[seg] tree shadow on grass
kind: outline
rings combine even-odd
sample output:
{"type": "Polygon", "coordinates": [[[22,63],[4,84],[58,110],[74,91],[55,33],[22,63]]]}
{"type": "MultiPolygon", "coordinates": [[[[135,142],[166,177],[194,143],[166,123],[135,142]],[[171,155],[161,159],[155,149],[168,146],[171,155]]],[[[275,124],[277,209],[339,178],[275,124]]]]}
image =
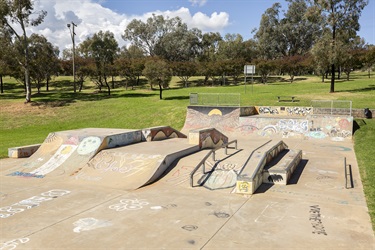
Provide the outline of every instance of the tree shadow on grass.
{"type": "MultiPolygon", "coordinates": [[[[108,99],[119,98],[143,98],[152,97],[159,94],[154,92],[146,93],[125,93],[121,91],[116,92],[116,91],[111,90],[111,95],[108,95],[107,91],[81,92],[59,92],[53,91],[37,93],[32,94],[31,102],[31,106],[44,107],[52,107],[50,108],[67,106],[78,101],[100,101],[108,99]]],[[[25,97],[25,93],[15,93],[11,94],[7,94],[0,97],[3,99],[14,99],[22,101],[25,97]]]]}
{"type": "Polygon", "coordinates": [[[375,89],[375,85],[368,85],[368,87],[354,89],[348,90],[344,90],[334,91],[337,92],[345,92],[356,93],[363,92],[374,91],[375,89]]]}
{"type": "Polygon", "coordinates": [[[172,96],[163,98],[165,100],[187,100],[191,97],[187,96],[172,96]]]}

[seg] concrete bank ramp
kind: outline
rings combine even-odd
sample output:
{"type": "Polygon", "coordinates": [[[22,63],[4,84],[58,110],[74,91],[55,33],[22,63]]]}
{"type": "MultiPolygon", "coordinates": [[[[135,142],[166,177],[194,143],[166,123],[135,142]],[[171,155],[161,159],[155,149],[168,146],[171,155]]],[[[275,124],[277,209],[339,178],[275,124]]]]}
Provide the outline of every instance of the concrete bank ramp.
{"type": "Polygon", "coordinates": [[[83,129],[65,131],[50,133],[37,151],[19,165],[9,168],[2,174],[6,176],[12,176],[27,177],[41,179],[48,177],[66,176],[76,169],[83,166],[98,152],[105,148],[111,148],[130,144],[142,141],[142,130],[114,129],[87,128],[83,129]]]}
{"type": "Polygon", "coordinates": [[[175,160],[186,155],[196,152],[200,150],[199,145],[193,145],[189,144],[187,139],[179,138],[174,138],[160,141],[152,141],[139,143],[117,148],[103,150],[94,157],[82,168],[71,174],[70,181],[76,184],[102,186],[116,189],[129,190],[134,190],[145,185],[153,182],[158,179],[175,160]]]}

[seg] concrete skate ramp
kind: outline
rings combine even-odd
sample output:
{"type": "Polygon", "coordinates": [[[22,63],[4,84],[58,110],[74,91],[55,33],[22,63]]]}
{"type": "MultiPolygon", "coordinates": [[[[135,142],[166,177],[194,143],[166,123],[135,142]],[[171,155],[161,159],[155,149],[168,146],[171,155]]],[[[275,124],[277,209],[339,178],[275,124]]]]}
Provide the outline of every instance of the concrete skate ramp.
{"type": "Polygon", "coordinates": [[[66,176],[75,170],[87,163],[96,153],[105,148],[111,148],[126,145],[142,141],[142,130],[112,129],[88,128],[86,129],[73,130],[50,133],[37,151],[26,160],[19,165],[9,168],[2,173],[7,176],[15,176],[36,178],[41,179],[47,177],[66,176]]]}
{"type": "Polygon", "coordinates": [[[310,107],[221,107],[199,106],[188,106],[185,123],[182,132],[187,134],[190,130],[207,127],[213,127],[226,135],[243,136],[257,135],[262,137],[275,138],[319,139],[335,141],[343,141],[352,139],[353,123],[353,117],[348,115],[314,115],[310,107]]]}
{"type": "Polygon", "coordinates": [[[239,122],[240,112],[240,108],[236,107],[214,107],[192,106],[187,107],[187,113],[184,126],[181,131],[186,134],[191,130],[208,127],[213,127],[222,132],[228,133],[235,132],[239,122]]]}
{"type": "Polygon", "coordinates": [[[124,190],[134,190],[145,185],[153,182],[158,179],[175,160],[186,155],[196,152],[200,149],[198,145],[194,145],[188,144],[188,139],[174,138],[161,141],[154,141],[138,143],[124,147],[103,150],[94,157],[81,169],[71,175],[71,181],[77,184],[100,186],[124,190]]]}

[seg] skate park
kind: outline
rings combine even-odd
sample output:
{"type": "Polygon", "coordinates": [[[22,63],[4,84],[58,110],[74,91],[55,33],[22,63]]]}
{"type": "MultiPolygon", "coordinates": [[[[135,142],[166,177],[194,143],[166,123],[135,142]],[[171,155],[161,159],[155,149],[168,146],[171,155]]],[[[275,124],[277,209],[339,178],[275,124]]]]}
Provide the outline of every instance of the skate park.
{"type": "Polygon", "coordinates": [[[349,114],[322,115],[310,107],[233,107],[192,105],[187,107],[185,125],[180,131],[166,125],[136,130],[88,128],[50,133],[41,145],[8,149],[10,158],[1,160],[1,173],[0,200],[2,243],[0,249],[49,249],[53,248],[76,249],[100,249],[107,248],[130,249],[151,248],[164,249],[231,249],[270,248],[373,249],[375,241],[351,138],[353,119],[349,114]]]}

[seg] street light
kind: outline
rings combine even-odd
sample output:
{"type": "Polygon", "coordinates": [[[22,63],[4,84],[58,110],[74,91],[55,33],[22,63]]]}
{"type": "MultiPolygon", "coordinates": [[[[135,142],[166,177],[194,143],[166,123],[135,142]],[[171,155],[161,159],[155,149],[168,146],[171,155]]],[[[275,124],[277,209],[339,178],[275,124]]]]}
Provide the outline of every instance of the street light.
{"type": "Polygon", "coordinates": [[[74,87],[74,93],[76,93],[76,88],[75,71],[75,38],[74,40],[76,33],[75,35],[74,28],[78,26],[73,22],[70,23],[72,24],[67,24],[68,29],[69,28],[72,41],[73,47],[73,71],[74,87]],[[71,28],[72,26],[72,30],[71,28]]]}

